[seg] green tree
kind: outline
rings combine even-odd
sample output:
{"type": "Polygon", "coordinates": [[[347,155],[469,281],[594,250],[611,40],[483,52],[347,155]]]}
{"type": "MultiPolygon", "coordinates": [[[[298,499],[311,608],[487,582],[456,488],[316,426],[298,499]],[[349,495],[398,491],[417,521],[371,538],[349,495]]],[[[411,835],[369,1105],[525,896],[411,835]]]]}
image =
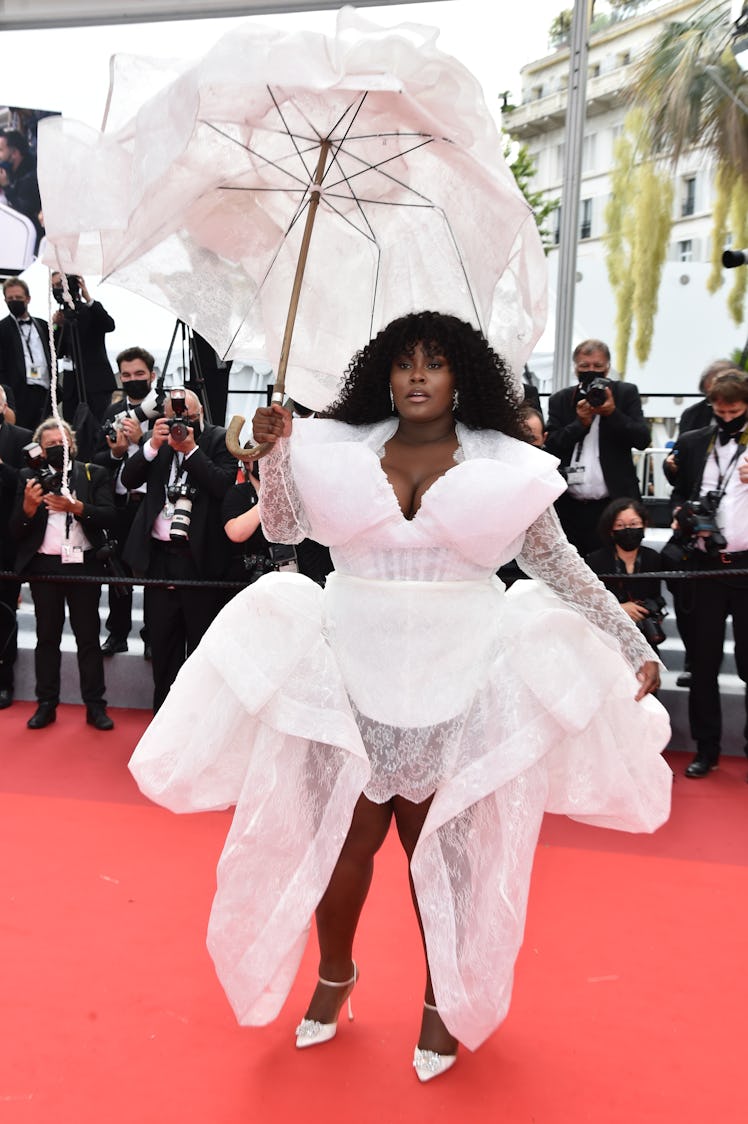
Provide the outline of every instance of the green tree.
{"type": "Polygon", "coordinates": [[[627,115],[622,134],[614,144],[614,164],[611,176],[611,193],[605,212],[606,226],[606,266],[616,302],[615,366],[625,373],[632,334],[635,330],[634,351],[641,364],[649,357],[658,300],[658,291],[667,250],[672,218],[673,186],[671,177],[662,177],[656,163],[646,152],[646,121],[642,110],[634,109],[627,115]]]}
{"type": "Polygon", "coordinates": [[[554,19],[548,29],[548,38],[549,46],[556,49],[569,43],[572,24],[573,13],[573,9],[564,9],[554,19]]]}
{"type": "Polygon", "coordinates": [[[529,152],[525,145],[512,141],[510,137],[504,136],[504,156],[512,171],[519,187],[533,212],[546,254],[554,244],[553,234],[546,226],[548,219],[559,206],[559,201],[549,199],[541,192],[531,190],[531,183],[536,174],[537,169],[529,152]]]}

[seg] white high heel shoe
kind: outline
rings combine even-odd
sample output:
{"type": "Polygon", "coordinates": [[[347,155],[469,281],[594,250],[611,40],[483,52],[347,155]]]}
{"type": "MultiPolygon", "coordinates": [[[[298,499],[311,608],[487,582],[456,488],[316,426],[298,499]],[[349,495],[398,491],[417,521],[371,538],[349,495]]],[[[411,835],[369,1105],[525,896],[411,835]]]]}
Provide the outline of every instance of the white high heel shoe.
{"type": "MultiPolygon", "coordinates": [[[[457,1059],[457,1054],[448,1055],[440,1054],[434,1051],[426,1050],[416,1047],[414,1052],[413,1065],[419,1080],[424,1083],[448,1071],[455,1063],[457,1059]]],[[[438,1013],[438,1007],[425,1002],[423,1007],[438,1013]]]]}
{"type": "MultiPolygon", "coordinates": [[[[335,1037],[337,1030],[337,1019],[331,1023],[324,1023],[304,1017],[296,1029],[296,1048],[305,1048],[324,1043],[335,1037]]],[[[353,961],[353,977],[346,981],[329,981],[319,976],[319,983],[332,988],[349,988],[348,994],[343,1000],[347,1000],[349,1022],[353,1020],[351,994],[358,978],[357,964],[353,961]]]]}

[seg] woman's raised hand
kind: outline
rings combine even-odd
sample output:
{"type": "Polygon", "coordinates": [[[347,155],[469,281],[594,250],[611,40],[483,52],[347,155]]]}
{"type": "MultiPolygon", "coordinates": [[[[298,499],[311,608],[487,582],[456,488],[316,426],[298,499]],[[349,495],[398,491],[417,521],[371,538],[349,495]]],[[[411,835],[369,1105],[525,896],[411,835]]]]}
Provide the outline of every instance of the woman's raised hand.
{"type": "Polygon", "coordinates": [[[253,418],[253,437],[257,444],[275,443],[281,437],[289,437],[292,430],[292,414],[278,403],[274,403],[269,407],[262,407],[257,409],[253,418]]]}

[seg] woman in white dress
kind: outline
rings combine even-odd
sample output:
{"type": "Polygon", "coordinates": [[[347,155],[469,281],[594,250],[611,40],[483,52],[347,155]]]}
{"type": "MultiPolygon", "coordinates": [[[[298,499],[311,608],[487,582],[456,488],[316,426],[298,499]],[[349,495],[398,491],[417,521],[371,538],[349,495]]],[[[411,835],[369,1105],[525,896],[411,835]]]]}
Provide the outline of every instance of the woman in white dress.
{"type": "Polygon", "coordinates": [[[315,911],[320,949],[319,980],[297,1034],[299,1048],[329,1041],[358,977],[352,946],[378,850],[393,819],[410,864],[411,887],[427,959],[424,1005],[413,1065],[422,1082],[448,1070],[455,1060],[459,1041],[474,1050],[503,1019],[509,1006],[514,962],[521,942],[533,853],[544,810],[562,812],[587,822],[634,831],[654,831],[668,816],[671,777],[660,753],[669,735],[667,715],[649,695],[659,684],[659,667],[636,627],[566,542],[551,507],[564,485],[553,458],[528,443],[505,366],[478,331],[451,316],[419,312],[394,321],[352,360],[341,396],[324,419],[295,420],[277,404],[254,415],[255,439],[273,446],[263,463],[261,516],[270,540],[293,543],[309,536],[329,546],[336,566],[324,591],[299,575],[271,574],[240,594],[213,624],[134,754],[131,767],[144,793],[178,812],[237,805],[220,866],[207,943],[239,1021],[256,1025],[275,1018],[291,986],[315,911]],[[536,582],[518,583],[507,596],[494,571],[514,556],[536,582]],[[247,636],[263,644],[261,673],[245,677],[247,636]]]}

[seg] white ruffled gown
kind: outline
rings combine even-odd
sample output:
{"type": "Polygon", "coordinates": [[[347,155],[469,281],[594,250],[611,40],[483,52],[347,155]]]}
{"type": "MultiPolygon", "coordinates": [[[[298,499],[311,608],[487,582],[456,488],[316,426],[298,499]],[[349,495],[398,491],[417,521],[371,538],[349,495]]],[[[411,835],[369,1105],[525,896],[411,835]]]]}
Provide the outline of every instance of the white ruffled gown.
{"type": "Polygon", "coordinates": [[[293,983],[316,906],[328,883],[361,792],[380,803],[397,793],[415,802],[435,794],[411,864],[438,1007],[447,1028],[466,1046],[476,1048],[505,1017],[510,1001],[514,962],[521,943],[534,850],[544,810],[627,831],[654,831],[669,815],[672,773],[660,755],[669,738],[665,709],[650,696],[635,704],[635,670],[653,654],[642,635],[566,541],[550,505],[564,487],[553,457],[504,435],[458,427],[458,463],[428,489],[413,520],[405,519],[379,461],[397,419],[363,427],[312,419],[294,422],[294,433],[263,460],[262,519],[269,540],[292,543],[308,536],[330,546],[336,570],[324,590],[297,574],[270,574],[242,592],[223,610],[185,666],[133,755],[129,766],[145,795],[179,813],[237,806],[220,864],[207,941],[221,981],[240,1023],[262,1025],[276,1017],[293,983]],[[518,582],[507,594],[494,571],[513,556],[536,581],[518,582]]]}

